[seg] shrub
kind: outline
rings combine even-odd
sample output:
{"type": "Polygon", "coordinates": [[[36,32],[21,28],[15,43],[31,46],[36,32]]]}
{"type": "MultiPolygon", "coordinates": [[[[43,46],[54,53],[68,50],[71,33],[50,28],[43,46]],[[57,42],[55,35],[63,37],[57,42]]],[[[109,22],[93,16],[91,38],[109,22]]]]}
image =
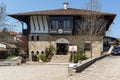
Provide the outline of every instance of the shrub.
{"type": "Polygon", "coordinates": [[[43,53],[39,56],[39,60],[40,59],[44,62],[46,62],[46,55],[47,54],[43,53]]]}
{"type": "Polygon", "coordinates": [[[17,56],[13,55],[11,55],[7,57],[6,60],[9,60],[17,56]]]}
{"type": "Polygon", "coordinates": [[[74,61],[76,64],[79,60],[83,60],[87,59],[87,58],[84,53],[79,53],[81,52],[77,51],[74,56],[74,61]]]}
{"type": "Polygon", "coordinates": [[[46,53],[44,53],[40,55],[39,58],[40,59],[44,62],[48,62],[52,59],[52,55],[48,55],[48,57],[46,53]]]}
{"type": "Polygon", "coordinates": [[[55,47],[53,45],[49,45],[49,50],[54,51],[55,51],[55,47]]]}
{"type": "Polygon", "coordinates": [[[55,47],[52,45],[48,45],[50,46],[46,48],[44,53],[43,50],[39,58],[40,59],[44,62],[48,62],[52,59],[53,53],[54,55],[53,51],[55,51],[55,47]]]}
{"type": "Polygon", "coordinates": [[[103,53],[105,52],[101,51],[101,55],[105,54],[103,53]]]}

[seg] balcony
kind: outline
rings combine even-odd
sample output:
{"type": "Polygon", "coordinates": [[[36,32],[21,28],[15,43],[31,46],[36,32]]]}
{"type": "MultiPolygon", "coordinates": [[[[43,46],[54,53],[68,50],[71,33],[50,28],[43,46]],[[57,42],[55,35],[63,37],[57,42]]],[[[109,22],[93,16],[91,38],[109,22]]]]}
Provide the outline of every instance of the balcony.
{"type": "Polygon", "coordinates": [[[72,29],[50,29],[49,32],[49,34],[72,34],[72,29]]]}
{"type": "Polygon", "coordinates": [[[55,24],[51,25],[53,24],[49,24],[49,34],[72,34],[72,25],[73,27],[72,23],[70,23],[67,25],[66,25],[62,23],[57,24],[59,23],[55,24]]]}

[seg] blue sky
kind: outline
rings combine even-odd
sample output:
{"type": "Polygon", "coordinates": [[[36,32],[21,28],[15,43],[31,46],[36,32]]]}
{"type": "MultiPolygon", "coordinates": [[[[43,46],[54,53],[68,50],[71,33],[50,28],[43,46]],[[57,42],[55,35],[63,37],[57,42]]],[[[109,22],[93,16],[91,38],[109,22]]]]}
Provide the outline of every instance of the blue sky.
{"type": "MultiPolygon", "coordinates": [[[[74,8],[82,9],[85,8],[89,0],[1,0],[2,3],[3,1],[5,5],[6,3],[7,9],[7,13],[10,14],[25,12],[35,11],[42,10],[48,10],[52,9],[63,8],[63,2],[69,2],[69,7],[74,8]]],[[[100,3],[102,7],[102,10],[101,11],[112,13],[118,14],[117,15],[113,23],[115,23],[111,25],[109,30],[107,34],[109,36],[114,37],[118,37],[116,38],[120,37],[120,25],[119,27],[120,23],[120,0],[98,0],[100,3]]],[[[10,18],[9,23],[12,23],[14,26],[14,24],[17,26],[12,27],[13,30],[18,32],[21,31],[21,24],[17,21],[13,19],[10,18]]]]}

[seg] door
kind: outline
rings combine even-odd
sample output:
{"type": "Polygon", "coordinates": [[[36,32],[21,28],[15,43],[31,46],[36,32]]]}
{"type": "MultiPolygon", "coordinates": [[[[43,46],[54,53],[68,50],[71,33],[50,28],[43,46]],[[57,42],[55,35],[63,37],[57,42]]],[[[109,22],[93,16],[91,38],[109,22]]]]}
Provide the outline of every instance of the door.
{"type": "Polygon", "coordinates": [[[66,55],[68,51],[68,44],[58,43],[57,46],[57,55],[66,55]]]}

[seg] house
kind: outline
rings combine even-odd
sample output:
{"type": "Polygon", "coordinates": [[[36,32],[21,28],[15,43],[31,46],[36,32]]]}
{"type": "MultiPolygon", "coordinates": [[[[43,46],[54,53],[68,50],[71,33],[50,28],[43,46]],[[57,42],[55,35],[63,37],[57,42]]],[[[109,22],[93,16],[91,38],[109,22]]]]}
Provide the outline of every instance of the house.
{"type": "Polygon", "coordinates": [[[16,43],[17,44],[16,38],[15,38],[17,34],[16,32],[7,31],[6,27],[5,30],[2,32],[0,32],[1,39],[0,40],[1,41],[0,46],[0,58],[4,59],[9,55],[15,54],[15,50],[17,49],[16,43]]]}
{"type": "MultiPolygon", "coordinates": [[[[79,41],[79,36],[78,38],[74,38],[74,36],[76,36],[78,26],[77,23],[78,22],[81,20],[81,16],[86,15],[90,15],[86,13],[90,13],[92,12],[93,14],[104,15],[104,17],[108,22],[105,27],[106,27],[106,31],[108,30],[116,15],[116,14],[101,12],[85,10],[78,9],[72,8],[68,8],[68,3],[64,3],[64,8],[60,9],[49,10],[37,11],[21,13],[14,14],[10,14],[8,15],[14,18],[27,24],[27,30],[26,28],[25,30],[23,26],[23,35],[24,33],[28,38],[28,46],[29,56],[30,60],[32,57],[32,53],[36,54],[37,53],[41,53],[43,51],[51,44],[56,48],[56,55],[64,55],[68,54],[69,50],[68,52],[69,49],[68,49],[70,45],[76,45],[78,46],[79,41]],[[77,40],[78,40],[78,41],[74,41],[77,40]]],[[[103,42],[95,42],[95,44],[93,44],[93,51],[95,55],[96,56],[100,55],[100,53],[103,47],[103,42]]],[[[105,35],[105,31],[103,34],[105,35]]]]}
{"type": "Polygon", "coordinates": [[[0,44],[0,59],[3,59],[7,57],[8,53],[7,48],[6,50],[6,45],[5,45],[1,43],[0,44]]]}
{"type": "Polygon", "coordinates": [[[107,36],[103,37],[104,42],[103,40],[103,51],[108,51],[111,46],[115,46],[119,45],[119,40],[113,37],[112,37],[107,36]]]}
{"type": "Polygon", "coordinates": [[[17,38],[16,38],[18,34],[19,33],[12,31],[10,31],[8,32],[11,37],[13,37],[13,38],[15,42],[17,38]]]}

